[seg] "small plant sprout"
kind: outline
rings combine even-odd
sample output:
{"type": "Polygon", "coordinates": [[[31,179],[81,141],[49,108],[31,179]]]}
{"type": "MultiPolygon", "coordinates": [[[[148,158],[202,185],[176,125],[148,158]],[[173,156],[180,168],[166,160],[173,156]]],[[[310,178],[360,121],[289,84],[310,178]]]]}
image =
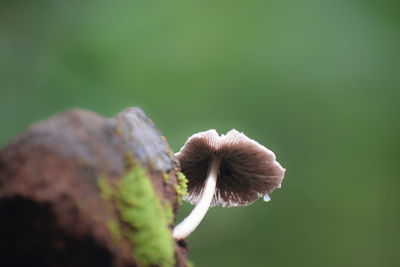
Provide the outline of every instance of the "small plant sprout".
{"type": "Polygon", "coordinates": [[[260,144],[235,130],[231,130],[225,135],[219,136],[215,129],[195,134],[189,138],[181,149],[176,155],[180,162],[182,171],[189,181],[188,186],[188,195],[183,198],[196,206],[188,216],[173,229],[173,237],[178,240],[185,238],[198,226],[210,206],[221,205],[225,207],[248,205],[263,196],[265,202],[270,200],[268,194],[281,185],[285,170],[276,160],[274,153],[260,144]]]}

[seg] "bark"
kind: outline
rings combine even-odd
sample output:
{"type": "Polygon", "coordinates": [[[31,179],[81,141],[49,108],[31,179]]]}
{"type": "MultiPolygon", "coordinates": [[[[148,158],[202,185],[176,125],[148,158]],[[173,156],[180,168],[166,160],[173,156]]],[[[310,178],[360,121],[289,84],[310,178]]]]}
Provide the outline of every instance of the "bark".
{"type": "MultiPolygon", "coordinates": [[[[138,167],[144,169],[146,176],[150,181],[156,196],[156,205],[172,207],[174,218],[178,208],[178,197],[175,189],[178,168],[176,160],[165,139],[153,124],[139,108],[129,108],[113,118],[104,118],[86,110],[74,109],[58,114],[44,121],[36,123],[0,150],[0,266],[136,266],[140,265],[167,266],[172,264],[163,262],[143,263],[135,256],[143,243],[137,244],[129,238],[125,231],[141,231],[140,227],[132,230],[132,225],[122,216],[116,199],[105,196],[99,183],[100,178],[112,187],[119,182],[130,169],[138,167]],[[121,231],[121,240],[116,240],[117,232],[121,231]],[[115,233],[115,224],[119,227],[115,233]]],[[[171,239],[176,266],[185,266],[187,249],[185,242],[177,243],[171,239]]],[[[173,221],[169,221],[166,229],[171,233],[173,221]]]]}

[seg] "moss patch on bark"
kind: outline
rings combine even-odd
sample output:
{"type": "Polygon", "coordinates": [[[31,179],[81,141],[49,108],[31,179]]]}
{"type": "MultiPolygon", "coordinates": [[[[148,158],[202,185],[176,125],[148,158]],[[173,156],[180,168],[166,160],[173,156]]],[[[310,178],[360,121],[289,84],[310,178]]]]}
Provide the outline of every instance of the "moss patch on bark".
{"type": "Polygon", "coordinates": [[[113,185],[109,185],[104,178],[99,178],[98,185],[101,191],[102,198],[106,198],[115,202],[120,215],[120,219],[124,224],[116,222],[112,224],[108,223],[108,228],[113,239],[118,241],[118,232],[120,228],[123,236],[127,238],[132,244],[133,249],[132,256],[137,262],[139,266],[148,266],[155,265],[163,267],[173,266],[175,262],[173,242],[169,225],[173,216],[172,209],[162,205],[160,200],[155,193],[150,180],[142,168],[137,166],[131,168],[120,180],[113,185]]]}

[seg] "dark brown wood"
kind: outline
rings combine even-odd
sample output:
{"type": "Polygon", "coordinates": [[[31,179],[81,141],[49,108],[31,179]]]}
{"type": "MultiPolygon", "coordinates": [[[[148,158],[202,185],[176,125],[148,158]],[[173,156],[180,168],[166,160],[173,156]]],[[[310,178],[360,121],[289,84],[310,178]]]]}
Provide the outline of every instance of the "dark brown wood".
{"type": "MultiPolygon", "coordinates": [[[[10,143],[0,150],[0,266],[137,266],[131,251],[136,248],[125,239],[117,246],[106,224],[111,219],[123,223],[115,206],[110,206],[101,198],[98,183],[99,176],[105,177],[111,183],[121,178],[131,166],[127,163],[140,165],[145,170],[159,199],[169,202],[175,215],[178,209],[177,195],[175,191],[177,165],[173,154],[165,140],[153,124],[139,108],[129,108],[109,120],[86,110],[74,109],[58,114],[44,121],[35,123],[10,143]],[[168,174],[169,182],[164,182],[163,175],[168,174]]],[[[185,243],[174,244],[175,250],[176,266],[185,266],[187,249],[185,243]]],[[[172,229],[172,222],[168,227],[172,229]]]]}

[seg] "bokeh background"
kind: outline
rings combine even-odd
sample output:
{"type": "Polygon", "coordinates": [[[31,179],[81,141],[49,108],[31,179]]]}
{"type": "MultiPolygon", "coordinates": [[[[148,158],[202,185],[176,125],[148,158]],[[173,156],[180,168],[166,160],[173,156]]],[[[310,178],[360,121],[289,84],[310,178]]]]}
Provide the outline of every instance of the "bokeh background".
{"type": "MultiPolygon", "coordinates": [[[[400,266],[399,150],[400,146],[399,102],[400,98],[400,30],[399,1],[340,0],[336,1],[279,1],[275,0],[257,1],[73,1],[51,0],[38,1],[0,0],[0,145],[4,145],[31,123],[73,106],[88,109],[106,116],[112,116],[128,106],[140,106],[161,130],[174,151],[178,151],[188,137],[196,132],[214,128],[223,133],[235,127],[274,151],[287,172],[281,189],[271,194],[272,201],[266,204],[261,199],[248,207],[211,209],[202,224],[188,239],[192,249],[188,257],[198,266],[400,266]]],[[[179,215],[180,221],[193,207],[185,203],[179,215]]]]}

